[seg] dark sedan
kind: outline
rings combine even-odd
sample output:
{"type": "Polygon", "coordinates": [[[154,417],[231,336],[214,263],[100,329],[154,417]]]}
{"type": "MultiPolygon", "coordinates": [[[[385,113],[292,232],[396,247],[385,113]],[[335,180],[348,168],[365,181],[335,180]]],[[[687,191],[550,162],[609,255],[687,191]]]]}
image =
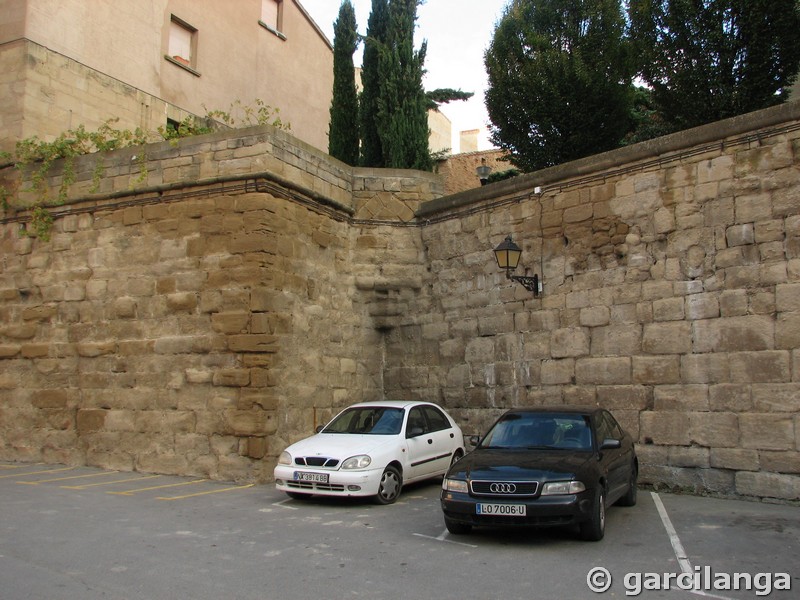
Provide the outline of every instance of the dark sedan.
{"type": "Polygon", "coordinates": [[[443,481],[441,504],[447,529],[454,534],[469,533],[473,526],[548,526],[578,524],[582,539],[596,541],[604,537],[606,508],[615,503],[629,507],[636,503],[638,464],[633,441],[608,411],[600,408],[541,407],[510,410],[501,416],[484,437],[473,450],[449,469],[443,481]]]}

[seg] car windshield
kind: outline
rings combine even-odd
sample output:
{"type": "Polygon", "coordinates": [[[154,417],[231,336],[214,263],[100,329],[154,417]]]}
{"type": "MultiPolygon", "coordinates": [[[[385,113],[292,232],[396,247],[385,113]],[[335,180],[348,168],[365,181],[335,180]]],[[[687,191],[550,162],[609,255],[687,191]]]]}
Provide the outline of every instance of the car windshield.
{"type": "Polygon", "coordinates": [[[592,446],[592,439],[588,416],[577,414],[545,413],[511,413],[502,417],[488,433],[479,445],[480,448],[541,449],[561,449],[590,450],[592,446]]]}
{"type": "Polygon", "coordinates": [[[321,433],[348,434],[391,435],[396,435],[400,433],[402,427],[404,412],[402,408],[378,407],[354,407],[344,411],[340,414],[323,429],[321,433]]]}

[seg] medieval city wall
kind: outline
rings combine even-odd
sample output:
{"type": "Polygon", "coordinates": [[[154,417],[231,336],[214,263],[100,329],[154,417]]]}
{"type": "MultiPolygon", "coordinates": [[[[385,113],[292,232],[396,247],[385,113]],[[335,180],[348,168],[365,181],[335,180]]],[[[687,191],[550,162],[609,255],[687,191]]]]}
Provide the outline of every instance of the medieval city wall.
{"type": "MultiPolygon", "coordinates": [[[[57,462],[267,482],[282,446],[308,434],[335,410],[352,402],[383,397],[427,399],[440,402],[456,416],[466,434],[479,433],[506,407],[549,403],[598,404],[609,407],[637,438],[643,481],[702,491],[789,500],[800,499],[800,212],[798,167],[799,107],[787,105],[447,197],[440,176],[417,172],[349,168],[281,131],[263,127],[119,151],[102,156],[102,175],[97,186],[97,157],[79,158],[67,203],[53,209],[55,220],[49,242],[19,234],[31,215],[6,209],[0,237],[0,459],[57,462]],[[491,251],[509,234],[524,250],[519,274],[541,275],[544,293],[537,298],[498,271],[491,251]]],[[[17,205],[34,201],[11,168],[0,175],[17,205]]],[[[50,183],[60,183],[56,166],[50,183]]]]}
{"type": "Polygon", "coordinates": [[[796,104],[733,119],[428,203],[418,212],[430,271],[430,309],[426,319],[412,319],[390,337],[387,355],[421,356],[415,365],[406,360],[386,370],[387,391],[420,381],[419,397],[434,394],[457,415],[467,433],[480,433],[507,407],[546,404],[597,404],[611,409],[638,441],[642,481],[698,491],[789,499],[800,499],[800,192],[798,108],[796,104]],[[540,275],[544,293],[538,298],[500,273],[491,251],[509,234],[524,251],[517,275],[540,275]]]}

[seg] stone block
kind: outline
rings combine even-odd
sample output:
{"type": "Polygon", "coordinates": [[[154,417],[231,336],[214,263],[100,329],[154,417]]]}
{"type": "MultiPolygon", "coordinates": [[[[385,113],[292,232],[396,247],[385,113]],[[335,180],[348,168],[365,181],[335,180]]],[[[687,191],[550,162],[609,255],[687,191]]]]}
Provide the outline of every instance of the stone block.
{"type": "Polygon", "coordinates": [[[750,384],[722,384],[709,386],[709,406],[712,411],[722,411],[745,412],[751,411],[753,407],[751,388],[750,384]]]}
{"type": "Polygon", "coordinates": [[[680,382],[681,378],[680,368],[681,362],[680,357],[663,355],[665,356],[632,356],[632,370],[633,368],[632,380],[634,384],[650,385],[667,384],[674,384],[680,382]]]}
{"type": "Polygon", "coordinates": [[[567,358],[569,359],[551,360],[545,360],[541,362],[541,370],[540,375],[542,384],[547,385],[570,384],[575,382],[575,359],[567,358]]]}
{"type": "Polygon", "coordinates": [[[621,324],[602,327],[591,328],[591,354],[595,356],[634,356],[640,354],[642,343],[642,330],[638,324],[621,324]]]}
{"type": "Polygon", "coordinates": [[[739,416],[740,430],[741,435],[740,439],[741,447],[764,450],[795,450],[795,440],[794,421],[792,415],[780,414],[748,413],[739,416]]]}
{"type": "Polygon", "coordinates": [[[575,327],[571,328],[559,329],[551,333],[550,340],[550,351],[554,359],[555,358],[577,357],[589,354],[590,342],[590,336],[588,328],[582,328],[575,327]]]}
{"type": "Polygon", "coordinates": [[[692,350],[692,332],[690,323],[681,321],[662,323],[652,323],[644,325],[642,346],[644,352],[651,354],[689,354],[692,350]]]}
{"type": "Polygon", "coordinates": [[[273,335],[261,334],[242,334],[238,335],[231,335],[227,336],[227,344],[229,349],[234,352],[260,352],[273,353],[278,351],[278,337],[273,335]]]}
{"type": "Polygon", "coordinates": [[[631,384],[631,361],[630,357],[608,357],[604,358],[579,358],[576,362],[575,373],[576,371],[576,383],[581,384],[610,385],[627,384],[631,384]]]}
{"type": "Polygon", "coordinates": [[[800,283],[788,283],[776,286],[776,310],[779,312],[800,312],[800,283]]]}
{"type": "Polygon", "coordinates": [[[655,387],[654,392],[654,408],[657,410],[707,411],[709,407],[708,398],[708,386],[704,385],[660,385],[655,387]]]}
{"type": "Polygon", "coordinates": [[[752,450],[736,448],[711,448],[710,453],[709,461],[712,468],[726,469],[734,471],[756,471],[760,470],[759,453],[757,450],[752,450]]]}
{"type": "Polygon", "coordinates": [[[768,451],[764,450],[759,452],[761,466],[764,470],[772,472],[796,474],[800,474],[800,452],[796,451],[768,451]]]}
{"type": "Polygon", "coordinates": [[[729,354],[731,374],[731,381],[735,383],[752,383],[787,382],[791,380],[791,357],[789,351],[766,351],[764,352],[742,352],[729,354]]]}
{"type": "Polygon", "coordinates": [[[664,411],[646,411],[641,414],[640,440],[646,443],[652,443],[665,446],[674,445],[688,446],[691,442],[690,429],[690,417],[686,412],[664,411]]]}
{"type": "Polygon", "coordinates": [[[33,392],[30,397],[30,402],[33,407],[41,409],[66,408],[70,403],[70,395],[68,391],[63,389],[46,389],[33,392]]]}
{"type": "Polygon", "coordinates": [[[744,316],[694,321],[691,325],[692,329],[693,351],[698,353],[715,352],[733,352],[767,350],[774,348],[774,321],[771,317],[763,315],[744,316]]]}
{"type": "Polygon", "coordinates": [[[699,383],[725,383],[730,381],[730,370],[728,356],[725,354],[712,354],[690,354],[681,356],[681,378],[686,384],[699,383]]]}
{"type": "Polygon", "coordinates": [[[690,412],[690,436],[692,443],[703,447],[722,448],[734,448],[738,446],[739,438],[738,416],[734,413],[714,412],[690,412]]]}
{"type": "Polygon", "coordinates": [[[685,308],[683,298],[670,298],[655,300],[652,305],[654,321],[682,321],[685,317],[685,308]]]}
{"type": "Polygon", "coordinates": [[[709,468],[709,448],[673,446],[669,450],[669,465],[679,467],[704,468],[709,468]]]}
{"type": "Polygon", "coordinates": [[[79,409],[77,413],[77,418],[76,427],[80,435],[101,430],[104,428],[106,415],[108,411],[96,409],[79,409]]]}
{"type": "Polygon", "coordinates": [[[787,412],[795,414],[800,414],[800,382],[792,382],[794,383],[776,384],[756,384],[752,385],[753,410],[756,412],[787,412]]]}
{"type": "Polygon", "coordinates": [[[766,498],[774,498],[784,500],[800,500],[800,478],[795,475],[741,471],[735,474],[735,490],[739,495],[766,498]]]}

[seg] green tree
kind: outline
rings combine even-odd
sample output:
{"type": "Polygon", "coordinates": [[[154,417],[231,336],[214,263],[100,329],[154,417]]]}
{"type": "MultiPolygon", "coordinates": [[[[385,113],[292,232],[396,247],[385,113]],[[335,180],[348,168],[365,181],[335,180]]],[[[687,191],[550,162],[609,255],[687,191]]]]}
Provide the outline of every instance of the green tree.
{"type": "Polygon", "coordinates": [[[695,126],[778,104],[786,99],[800,65],[800,17],[797,0],[631,0],[629,9],[632,35],[640,62],[640,75],[651,87],[656,108],[673,130],[695,126]]]}
{"type": "Polygon", "coordinates": [[[372,0],[372,6],[367,28],[362,64],[362,72],[361,76],[363,88],[360,97],[359,127],[361,140],[361,162],[362,166],[381,167],[385,165],[378,128],[378,121],[380,86],[381,77],[380,72],[380,49],[386,42],[388,27],[388,0],[372,0]]]}
{"type": "Polygon", "coordinates": [[[350,0],[344,0],[341,5],[338,17],[334,25],[334,71],[333,94],[330,111],[329,154],[334,157],[350,165],[358,165],[359,153],[358,110],[358,98],[355,81],[355,73],[353,57],[358,45],[355,11],[350,0]]]}
{"type": "Polygon", "coordinates": [[[427,170],[432,170],[433,164],[428,143],[429,134],[427,113],[428,99],[422,85],[427,42],[423,42],[419,50],[414,49],[414,34],[417,7],[421,0],[390,0],[388,13],[389,19],[385,43],[379,45],[379,70],[381,77],[378,104],[378,128],[385,167],[427,170]]]}
{"type": "Polygon", "coordinates": [[[488,82],[486,105],[492,123],[491,140],[509,153],[511,162],[524,171],[531,171],[618,147],[632,127],[632,73],[625,31],[625,22],[619,0],[512,0],[504,12],[485,55],[488,82]]]}

